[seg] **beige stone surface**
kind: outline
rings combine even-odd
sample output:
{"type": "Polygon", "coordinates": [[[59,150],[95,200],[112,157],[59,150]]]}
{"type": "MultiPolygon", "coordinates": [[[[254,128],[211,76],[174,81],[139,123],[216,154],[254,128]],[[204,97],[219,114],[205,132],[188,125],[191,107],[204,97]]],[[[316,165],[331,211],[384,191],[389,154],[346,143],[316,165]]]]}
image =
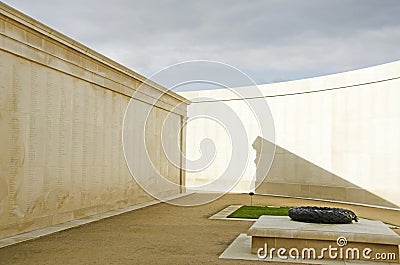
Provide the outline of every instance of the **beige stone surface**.
{"type": "MultiPolygon", "coordinates": [[[[265,237],[257,237],[253,236],[251,240],[251,253],[256,255],[260,248],[264,248],[267,243],[268,249],[275,248],[275,250],[283,248],[289,251],[294,248],[300,251],[301,256],[303,249],[314,249],[316,257],[322,257],[316,261],[321,262],[324,260],[346,260],[346,252],[349,257],[347,260],[355,262],[366,261],[368,262],[391,263],[399,264],[399,249],[398,245],[382,244],[374,243],[351,242],[341,248],[337,246],[336,241],[307,239],[303,240],[301,239],[265,237]],[[329,256],[329,252],[323,249],[329,248],[329,246],[337,249],[337,259],[331,259],[329,256]],[[391,255],[390,258],[379,260],[373,257],[376,255],[391,255]],[[371,258],[369,258],[362,255],[364,249],[368,248],[373,251],[367,255],[371,258]],[[342,253],[342,258],[340,258],[340,253],[342,253]]],[[[312,259],[307,259],[308,257],[304,260],[313,260],[314,251],[310,253],[312,259]]],[[[308,255],[308,252],[304,253],[308,255]]]]}
{"type": "MultiPolygon", "coordinates": [[[[240,234],[231,244],[220,256],[220,259],[224,259],[231,260],[235,260],[235,263],[241,260],[254,261],[258,262],[262,261],[264,262],[268,262],[268,264],[309,264],[340,265],[344,265],[348,264],[348,263],[342,260],[317,260],[295,259],[290,258],[286,259],[279,259],[276,255],[272,258],[260,259],[257,254],[251,252],[251,240],[253,239],[245,234],[240,234]]],[[[374,265],[378,263],[369,263],[368,263],[357,261],[357,263],[350,263],[349,264],[368,265],[374,265]]],[[[384,263],[379,263],[380,264],[386,264],[384,263]]]]}
{"type": "Polygon", "coordinates": [[[399,245],[400,243],[400,236],[395,233],[380,221],[363,219],[360,219],[359,222],[348,224],[322,224],[308,223],[293,221],[288,217],[274,216],[261,216],[249,230],[247,235],[262,237],[289,238],[324,240],[336,240],[338,237],[343,236],[350,242],[357,242],[399,245]]]}
{"type": "MultiPolygon", "coordinates": [[[[246,204],[249,196],[237,195],[227,195],[209,204],[193,207],[179,207],[162,203],[109,218],[33,240],[0,249],[1,264],[82,264],[170,264],[254,264],[250,261],[242,260],[219,260],[219,256],[240,233],[247,231],[253,222],[212,220],[208,218],[230,204],[246,204]]],[[[188,200],[194,202],[209,194],[195,194],[177,200],[188,200]]],[[[255,198],[256,203],[266,202],[266,198],[255,198]]]]}
{"type": "MultiPolygon", "coordinates": [[[[277,249],[284,248],[288,251],[292,248],[295,248],[301,252],[304,248],[311,248],[315,250],[317,256],[321,255],[322,249],[332,247],[337,249],[339,254],[340,248],[345,254],[347,250],[357,248],[360,254],[360,260],[371,260],[362,256],[362,251],[366,248],[370,248],[372,252],[368,255],[371,257],[376,257],[375,255],[394,253],[395,259],[382,261],[385,262],[393,262],[397,263],[399,260],[399,252],[400,236],[394,232],[380,221],[360,219],[358,223],[346,224],[321,224],[307,223],[292,221],[289,217],[273,216],[261,216],[248,230],[247,235],[252,237],[252,244],[251,249],[252,253],[257,253],[258,249],[263,248],[266,243],[269,249],[273,248],[277,249]],[[343,245],[338,245],[337,241],[339,237],[344,237],[347,242],[343,245]]],[[[328,253],[325,253],[324,259],[329,258],[328,253]]],[[[344,253],[342,257],[346,257],[344,253]]]]}
{"type": "MultiPolygon", "coordinates": [[[[244,194],[228,194],[206,205],[191,207],[178,207],[163,203],[109,218],[19,244],[0,249],[1,264],[105,264],[233,264],[254,264],[259,259],[250,252],[251,240],[246,240],[246,249],[235,248],[226,254],[227,249],[239,234],[246,232],[254,222],[242,221],[211,220],[208,218],[230,205],[250,205],[249,196],[244,194]]],[[[318,204],[322,202],[288,198],[255,195],[253,199],[253,205],[293,205],[318,204]]],[[[353,206],[355,211],[364,217],[372,218],[385,217],[385,221],[400,224],[400,217],[389,210],[377,209],[369,207],[353,206]]],[[[208,194],[196,194],[179,199],[193,202],[208,196],[208,194]]],[[[310,261],[292,260],[286,264],[314,264],[310,261]]],[[[329,263],[316,260],[315,264],[326,264],[336,265],[345,263],[337,261],[329,263]]],[[[352,262],[346,264],[371,265],[375,263],[366,263],[352,262]]],[[[269,264],[282,264],[275,260],[271,262],[267,260],[269,264]]],[[[339,207],[348,207],[348,205],[334,204],[339,207]]]]}
{"type": "MultiPolygon", "coordinates": [[[[396,101],[400,96],[400,61],[343,73],[294,81],[262,85],[257,86],[271,110],[275,125],[275,139],[264,139],[273,141],[277,145],[276,154],[268,175],[269,161],[263,161],[256,166],[253,162],[257,155],[252,146],[257,137],[262,136],[257,122],[252,113],[247,110],[249,102],[263,101],[260,99],[249,99],[253,95],[258,96],[253,87],[233,88],[237,92],[247,95],[247,100],[228,100],[240,98],[229,89],[185,92],[179,94],[195,101],[197,97],[211,97],[229,107],[237,114],[246,130],[247,142],[248,164],[240,181],[235,188],[235,192],[248,192],[254,179],[259,183],[266,177],[265,181],[256,189],[258,193],[343,201],[399,208],[400,204],[400,194],[398,190],[400,183],[400,165],[397,161],[400,148],[400,106],[396,101]]],[[[217,146],[216,157],[211,166],[204,171],[187,173],[189,184],[195,186],[211,180],[220,174],[221,168],[226,169],[231,158],[230,150],[223,145],[229,144],[229,138],[220,133],[219,124],[211,123],[203,119],[189,124],[187,129],[191,140],[186,142],[188,156],[199,157],[199,144],[202,139],[210,138],[217,146]]],[[[219,111],[217,104],[203,102],[189,105],[189,117],[200,109],[207,107],[211,117],[219,111]]],[[[242,168],[233,166],[234,171],[241,172],[242,168]]],[[[229,123],[227,119],[220,123],[229,123]]],[[[261,115],[260,120],[267,118],[261,115]]]]}
{"type": "MultiPolygon", "coordinates": [[[[150,177],[153,167],[169,180],[179,184],[184,174],[181,169],[170,165],[167,157],[162,156],[161,131],[167,130],[164,141],[176,143],[182,120],[187,116],[185,99],[138,74],[101,55],[0,2],[0,142],[1,146],[0,155],[0,238],[135,204],[153,199],[133,179],[126,164],[122,146],[122,132],[125,111],[132,96],[135,105],[143,109],[153,107],[148,118],[136,114],[132,127],[132,150],[140,140],[134,132],[143,131],[145,124],[138,122],[146,120],[153,126],[146,131],[151,136],[149,142],[149,156],[155,158],[151,167],[144,166],[135,173],[150,177]],[[169,113],[168,125],[163,126],[169,113]]],[[[154,183],[158,195],[162,196],[180,193],[180,189],[166,191],[160,183],[154,183]]],[[[143,154],[135,154],[131,159],[144,160],[143,154]]],[[[182,153],[172,150],[173,155],[179,159],[182,153]]]]}

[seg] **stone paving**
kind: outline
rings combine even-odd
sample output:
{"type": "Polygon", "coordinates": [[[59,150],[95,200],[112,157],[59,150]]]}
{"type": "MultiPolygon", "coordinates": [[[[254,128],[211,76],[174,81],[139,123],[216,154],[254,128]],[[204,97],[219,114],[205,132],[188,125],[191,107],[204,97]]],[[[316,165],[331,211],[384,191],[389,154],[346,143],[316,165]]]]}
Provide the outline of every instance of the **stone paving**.
{"type": "MultiPolygon", "coordinates": [[[[246,233],[254,222],[244,220],[230,221],[208,219],[230,205],[250,205],[250,197],[245,194],[228,194],[215,201],[205,205],[193,207],[180,207],[162,203],[127,212],[70,229],[45,236],[0,249],[0,264],[253,264],[259,261],[253,261],[219,259],[220,254],[242,233],[246,233]]],[[[371,219],[378,219],[394,225],[400,226],[400,211],[334,203],[272,196],[253,196],[253,205],[289,206],[310,205],[339,206],[351,209],[361,217],[371,219]]],[[[209,196],[205,194],[193,194],[176,200],[196,201],[201,196],[209,196]]],[[[398,233],[398,229],[393,230],[398,233]]]]}

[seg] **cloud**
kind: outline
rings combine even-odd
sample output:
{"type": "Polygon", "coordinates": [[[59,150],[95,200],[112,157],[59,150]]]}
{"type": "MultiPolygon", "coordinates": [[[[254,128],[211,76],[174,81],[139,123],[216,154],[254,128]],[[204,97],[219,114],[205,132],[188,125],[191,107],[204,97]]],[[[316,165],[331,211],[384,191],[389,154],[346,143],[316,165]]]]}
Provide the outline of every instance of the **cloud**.
{"type": "Polygon", "coordinates": [[[4,1],[50,26],[117,61],[147,76],[171,64],[187,60],[206,59],[220,61],[237,67],[250,75],[259,83],[288,80],[345,71],[383,63],[400,59],[400,50],[398,46],[400,39],[400,0],[359,0],[337,1],[323,0],[213,1],[130,1],[126,0],[106,1],[77,1],[39,0],[34,2],[17,0],[4,1]]]}

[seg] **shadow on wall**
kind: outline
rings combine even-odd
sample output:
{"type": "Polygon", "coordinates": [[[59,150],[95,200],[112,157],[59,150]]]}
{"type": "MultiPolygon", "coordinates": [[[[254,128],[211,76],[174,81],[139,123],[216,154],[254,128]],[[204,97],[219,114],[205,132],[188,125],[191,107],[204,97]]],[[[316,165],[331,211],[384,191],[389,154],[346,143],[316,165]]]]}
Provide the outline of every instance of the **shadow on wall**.
{"type": "Polygon", "coordinates": [[[261,194],[268,194],[319,199],[332,200],[398,208],[398,206],[336,175],[300,157],[281,147],[276,145],[274,161],[269,171],[266,165],[268,160],[271,156],[274,149],[274,144],[267,140],[260,137],[257,137],[252,146],[256,151],[256,193],[261,194]]]}

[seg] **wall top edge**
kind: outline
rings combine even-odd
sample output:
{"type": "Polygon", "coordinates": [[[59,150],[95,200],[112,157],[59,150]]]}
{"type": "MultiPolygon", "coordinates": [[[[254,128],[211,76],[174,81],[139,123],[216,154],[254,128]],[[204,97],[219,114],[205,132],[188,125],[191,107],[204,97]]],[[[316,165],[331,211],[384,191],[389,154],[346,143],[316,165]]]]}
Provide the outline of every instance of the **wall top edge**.
{"type": "Polygon", "coordinates": [[[224,89],[201,90],[195,91],[179,92],[179,94],[190,99],[198,97],[210,97],[217,101],[222,100],[226,100],[257,97],[272,97],[290,95],[304,94],[308,93],[335,90],[345,88],[355,88],[378,83],[397,80],[400,82],[400,60],[392,62],[350,71],[322,76],[283,82],[274,83],[224,89]],[[244,97],[239,97],[236,92],[244,97]],[[255,91],[257,87],[259,91],[255,91]]]}
{"type": "Polygon", "coordinates": [[[188,105],[191,103],[188,99],[180,95],[141,75],[126,67],[107,57],[61,33],[38,21],[27,15],[0,1],[0,14],[18,23],[50,38],[84,55],[88,56],[92,59],[107,66],[132,78],[151,87],[152,88],[188,105]]]}

